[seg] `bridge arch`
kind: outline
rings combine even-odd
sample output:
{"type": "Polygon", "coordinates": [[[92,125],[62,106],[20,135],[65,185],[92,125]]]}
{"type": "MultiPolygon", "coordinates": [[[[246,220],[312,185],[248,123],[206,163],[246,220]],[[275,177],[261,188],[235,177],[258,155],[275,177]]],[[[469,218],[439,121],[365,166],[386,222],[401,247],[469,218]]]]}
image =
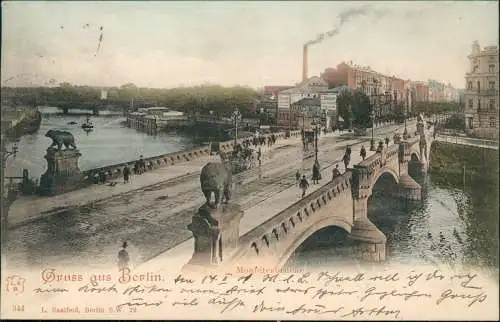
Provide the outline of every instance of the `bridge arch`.
{"type": "Polygon", "coordinates": [[[352,224],[347,222],[341,218],[331,216],[318,221],[304,230],[300,236],[294,239],[292,243],[285,249],[279,258],[278,263],[278,267],[285,265],[291,256],[306,240],[317,232],[327,227],[337,227],[342,229],[349,234],[352,228],[352,224]]]}
{"type": "Polygon", "coordinates": [[[368,196],[372,196],[373,189],[381,177],[385,174],[389,174],[394,180],[397,185],[399,183],[399,179],[398,170],[395,169],[389,166],[385,166],[378,171],[376,173],[372,179],[370,183],[370,189],[368,195],[368,196]]]}

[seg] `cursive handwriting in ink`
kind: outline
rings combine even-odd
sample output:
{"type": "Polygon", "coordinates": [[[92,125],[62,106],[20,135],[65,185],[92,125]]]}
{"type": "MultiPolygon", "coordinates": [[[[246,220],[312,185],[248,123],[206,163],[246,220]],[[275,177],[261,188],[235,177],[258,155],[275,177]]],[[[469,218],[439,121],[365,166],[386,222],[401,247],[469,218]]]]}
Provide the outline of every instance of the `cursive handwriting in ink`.
{"type": "Polygon", "coordinates": [[[194,280],[186,278],[185,279],[182,275],[178,275],[174,280],[174,282],[175,284],[180,283],[194,283],[194,280]]]}
{"type": "Polygon", "coordinates": [[[431,295],[427,293],[421,293],[417,290],[415,290],[411,292],[400,292],[394,289],[389,292],[385,291],[377,291],[376,287],[371,287],[366,290],[365,291],[365,295],[360,298],[360,301],[364,301],[366,299],[371,296],[377,296],[381,300],[388,296],[395,297],[403,297],[405,301],[415,297],[431,297],[431,295]]]}
{"type": "Polygon", "coordinates": [[[182,293],[195,294],[218,294],[220,293],[216,291],[211,289],[198,289],[182,288],[180,291],[181,295],[182,293]]]}
{"type": "Polygon", "coordinates": [[[454,278],[461,279],[465,279],[465,281],[463,281],[459,284],[463,287],[466,288],[478,289],[482,289],[482,287],[475,286],[469,285],[472,281],[473,279],[477,277],[477,274],[474,274],[468,273],[466,274],[456,274],[451,277],[451,279],[456,279],[454,278]]]}
{"type": "Polygon", "coordinates": [[[33,292],[38,293],[60,293],[69,292],[69,290],[64,288],[54,288],[48,287],[50,288],[41,289],[43,288],[37,288],[33,290],[33,292]]]}
{"type": "Polygon", "coordinates": [[[326,295],[332,296],[343,295],[351,295],[356,293],[359,291],[346,291],[343,289],[332,291],[333,290],[328,290],[321,288],[319,289],[318,289],[312,297],[312,299],[318,298],[319,299],[326,295]]]}
{"type": "Polygon", "coordinates": [[[123,306],[134,307],[142,306],[147,307],[152,307],[150,306],[158,307],[162,305],[163,303],[163,301],[153,302],[145,302],[144,299],[140,298],[135,298],[128,302],[123,303],[116,306],[116,310],[119,311],[121,310],[123,306]]]}
{"type": "Polygon", "coordinates": [[[159,288],[155,285],[143,285],[139,284],[137,285],[128,287],[124,290],[122,294],[125,295],[131,296],[137,293],[141,294],[148,293],[165,293],[165,298],[167,295],[167,293],[171,292],[171,289],[159,288]]]}
{"type": "Polygon", "coordinates": [[[116,284],[111,285],[113,286],[100,287],[90,284],[86,284],[78,289],[79,292],[90,293],[118,293],[118,291],[116,288],[116,284]]]}
{"type": "Polygon", "coordinates": [[[390,274],[384,275],[386,276],[379,275],[368,278],[368,280],[373,281],[384,281],[388,282],[395,281],[399,281],[399,275],[396,271],[396,273],[390,274]]]}
{"type": "Polygon", "coordinates": [[[381,315],[388,316],[392,315],[395,317],[393,318],[398,318],[401,310],[397,310],[387,309],[385,305],[381,307],[373,308],[372,309],[368,309],[364,307],[361,307],[351,310],[351,312],[341,315],[341,317],[347,317],[349,316],[356,317],[364,315],[373,316],[377,316],[381,315]]]}
{"type": "Polygon", "coordinates": [[[438,270],[434,270],[433,273],[431,273],[427,274],[426,279],[428,281],[433,279],[437,279],[442,280],[446,277],[438,270]]]}
{"type": "Polygon", "coordinates": [[[486,300],[487,296],[484,292],[474,295],[470,294],[466,294],[454,293],[451,289],[447,289],[440,294],[440,298],[436,301],[436,305],[442,304],[441,303],[445,300],[450,300],[461,299],[470,300],[469,304],[468,302],[468,307],[470,307],[475,304],[484,302],[486,300]]]}
{"type": "Polygon", "coordinates": [[[233,310],[241,306],[245,306],[244,302],[238,298],[234,298],[230,300],[228,300],[222,295],[218,295],[218,296],[209,300],[208,303],[214,305],[222,305],[223,307],[220,313],[228,312],[233,310]]]}
{"type": "Polygon", "coordinates": [[[423,273],[412,273],[415,271],[411,271],[408,275],[407,277],[408,281],[409,279],[408,286],[412,286],[419,278],[423,276],[423,273]]]}
{"type": "Polygon", "coordinates": [[[359,273],[354,276],[343,276],[338,272],[332,275],[327,272],[320,272],[317,281],[324,281],[324,286],[328,286],[330,283],[349,282],[358,282],[362,281],[366,278],[365,277],[363,273],[359,273]]]}
{"type": "Polygon", "coordinates": [[[258,296],[263,294],[264,289],[266,288],[265,286],[257,289],[251,288],[253,289],[248,289],[238,288],[238,286],[234,286],[232,287],[224,292],[223,291],[223,295],[231,295],[234,293],[238,294],[243,293],[250,294],[254,294],[258,296]]]}
{"type": "Polygon", "coordinates": [[[191,300],[185,299],[182,301],[176,301],[172,303],[172,306],[180,305],[187,306],[197,306],[199,303],[197,298],[195,298],[191,300]]]}
{"type": "Polygon", "coordinates": [[[291,315],[302,314],[320,314],[333,313],[337,313],[343,309],[343,307],[339,307],[335,309],[331,310],[327,310],[325,306],[317,304],[311,307],[307,307],[306,304],[301,304],[300,306],[292,310],[291,310],[284,312],[291,315]]]}
{"type": "MultiPolygon", "coordinates": [[[[281,306],[266,306],[264,301],[261,301],[259,304],[254,306],[253,310],[254,314],[255,312],[259,312],[272,311],[272,312],[277,311],[284,311],[285,309],[285,307],[280,305],[281,306]]],[[[279,305],[279,302],[278,303],[279,305]]]]}
{"type": "Polygon", "coordinates": [[[299,293],[304,294],[304,295],[308,293],[308,291],[315,288],[316,287],[312,286],[303,289],[297,288],[292,288],[288,286],[287,288],[277,288],[275,289],[276,293],[299,293]]]}

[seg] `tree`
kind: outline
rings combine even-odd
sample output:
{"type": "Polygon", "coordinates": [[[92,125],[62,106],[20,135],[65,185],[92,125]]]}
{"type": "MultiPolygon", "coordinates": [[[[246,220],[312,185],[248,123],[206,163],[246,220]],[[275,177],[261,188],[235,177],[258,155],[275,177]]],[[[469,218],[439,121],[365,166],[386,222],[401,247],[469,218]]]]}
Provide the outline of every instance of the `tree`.
{"type": "Polygon", "coordinates": [[[337,99],[337,103],[338,113],[343,120],[345,125],[348,125],[352,119],[352,114],[351,110],[352,106],[351,107],[352,101],[352,95],[351,91],[347,90],[343,90],[338,96],[337,99]]]}
{"type": "Polygon", "coordinates": [[[370,127],[372,121],[370,115],[372,111],[373,107],[368,96],[363,92],[357,89],[352,96],[352,108],[353,124],[360,127],[365,128],[370,127]]]}

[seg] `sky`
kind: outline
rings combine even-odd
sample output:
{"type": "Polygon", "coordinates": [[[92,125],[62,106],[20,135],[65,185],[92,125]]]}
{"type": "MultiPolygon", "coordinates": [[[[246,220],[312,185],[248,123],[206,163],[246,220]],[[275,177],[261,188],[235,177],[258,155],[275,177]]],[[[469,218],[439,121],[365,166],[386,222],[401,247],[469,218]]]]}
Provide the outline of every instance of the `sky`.
{"type": "Polygon", "coordinates": [[[370,67],[379,72],[413,80],[435,79],[462,89],[472,42],[476,39],[481,46],[498,45],[498,5],[496,1],[388,2],[302,2],[298,1],[262,2],[211,1],[181,2],[72,2],[56,1],[52,2],[4,1],[2,5],[2,86],[56,85],[62,82],[94,86],[119,86],[132,82],[138,86],[164,88],[205,84],[239,85],[257,88],[267,85],[294,85],[302,80],[302,48],[304,43],[313,42],[309,47],[309,76],[319,75],[326,67],[334,67],[343,61],[370,67]]]}

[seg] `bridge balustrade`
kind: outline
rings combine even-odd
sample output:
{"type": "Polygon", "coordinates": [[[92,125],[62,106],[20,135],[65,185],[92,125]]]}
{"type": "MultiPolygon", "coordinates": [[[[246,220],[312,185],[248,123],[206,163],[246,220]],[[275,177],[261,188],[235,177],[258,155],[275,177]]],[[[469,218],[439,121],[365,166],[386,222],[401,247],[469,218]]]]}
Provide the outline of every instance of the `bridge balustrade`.
{"type": "MultiPolygon", "coordinates": [[[[301,228],[302,225],[307,225],[309,219],[313,217],[315,213],[341,195],[345,190],[349,190],[349,196],[351,193],[351,182],[352,172],[346,172],[305,197],[252,230],[240,237],[239,243],[240,245],[239,251],[233,255],[233,260],[246,255],[254,256],[258,256],[263,254],[274,248],[277,244],[285,238],[287,234],[294,233],[294,230],[301,228]]],[[[349,227],[352,223],[346,222],[349,227]]]]}
{"type": "MultiPolygon", "coordinates": [[[[170,153],[143,159],[146,165],[147,170],[151,170],[162,167],[173,165],[180,162],[186,162],[211,154],[210,147],[206,146],[183,151],[170,153]]],[[[138,159],[133,161],[125,162],[84,171],[84,184],[88,185],[99,182],[111,180],[118,178],[121,176],[125,167],[133,168],[138,159]]],[[[234,140],[227,140],[219,143],[222,152],[228,152],[233,150],[234,140]]],[[[285,139],[285,132],[274,133],[277,139],[285,139]]],[[[292,131],[290,135],[296,137],[300,135],[300,131],[292,131]]],[[[236,143],[241,143],[247,138],[239,138],[236,143]]],[[[264,135],[267,139],[271,135],[264,135]]]]}

